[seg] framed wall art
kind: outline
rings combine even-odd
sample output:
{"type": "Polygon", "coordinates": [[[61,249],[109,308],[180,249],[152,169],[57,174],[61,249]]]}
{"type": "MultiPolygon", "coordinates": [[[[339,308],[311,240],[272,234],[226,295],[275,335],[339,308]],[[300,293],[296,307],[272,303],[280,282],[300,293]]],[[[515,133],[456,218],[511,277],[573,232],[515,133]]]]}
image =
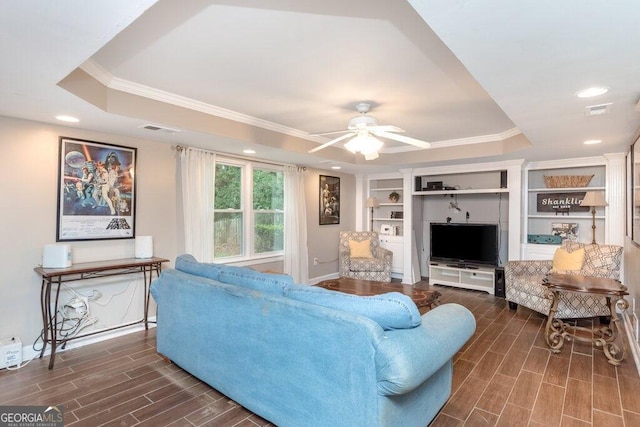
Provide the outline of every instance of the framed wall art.
{"type": "Polygon", "coordinates": [[[340,178],[331,176],[319,175],[319,224],[321,225],[340,224],[340,178]]]}
{"type": "Polygon", "coordinates": [[[135,168],[137,149],[99,142],[63,137],[59,137],[59,146],[57,222],[57,241],[73,241],[135,238],[135,231],[136,179],[135,168]]]}

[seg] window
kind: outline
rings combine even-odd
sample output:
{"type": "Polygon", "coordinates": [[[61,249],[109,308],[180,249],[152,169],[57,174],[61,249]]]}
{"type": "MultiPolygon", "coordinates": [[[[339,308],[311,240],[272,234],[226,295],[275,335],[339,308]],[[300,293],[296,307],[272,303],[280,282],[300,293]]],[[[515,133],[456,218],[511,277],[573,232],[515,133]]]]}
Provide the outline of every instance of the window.
{"type": "Polygon", "coordinates": [[[234,257],[248,258],[258,256],[282,254],[284,242],[284,174],[280,168],[251,162],[245,162],[233,159],[219,159],[216,164],[214,206],[214,259],[234,257]]]}
{"type": "Polygon", "coordinates": [[[253,171],[253,204],[254,226],[254,253],[258,254],[279,251],[283,251],[284,217],[284,186],[283,182],[284,178],[282,171],[267,170],[255,168],[253,171]]]}

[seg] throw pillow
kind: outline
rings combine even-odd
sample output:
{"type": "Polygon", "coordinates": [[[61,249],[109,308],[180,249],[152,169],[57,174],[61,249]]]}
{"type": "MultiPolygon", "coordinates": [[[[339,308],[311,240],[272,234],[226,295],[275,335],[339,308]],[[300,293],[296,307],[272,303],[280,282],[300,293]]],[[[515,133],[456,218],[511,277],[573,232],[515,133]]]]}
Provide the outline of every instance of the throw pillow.
{"type": "Polygon", "coordinates": [[[585,250],[582,248],[570,252],[563,248],[558,248],[554,254],[551,272],[566,271],[572,271],[581,270],[584,260],[585,250]]]}
{"type": "Polygon", "coordinates": [[[398,292],[391,292],[379,295],[369,296],[359,296],[307,285],[295,285],[285,290],[285,296],[295,300],[303,301],[325,307],[357,314],[368,318],[379,324],[384,330],[405,329],[413,328],[421,325],[421,317],[415,304],[410,297],[398,292]]]}
{"type": "Polygon", "coordinates": [[[350,256],[360,258],[373,258],[370,247],[371,245],[370,240],[367,239],[360,242],[353,240],[349,240],[350,256]]]}

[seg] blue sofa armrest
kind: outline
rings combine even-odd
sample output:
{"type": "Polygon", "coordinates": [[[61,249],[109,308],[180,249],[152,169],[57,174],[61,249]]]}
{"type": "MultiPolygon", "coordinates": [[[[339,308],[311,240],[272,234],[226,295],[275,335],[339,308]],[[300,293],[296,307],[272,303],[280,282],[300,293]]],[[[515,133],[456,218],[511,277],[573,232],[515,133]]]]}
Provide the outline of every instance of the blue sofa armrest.
{"type": "Polygon", "coordinates": [[[412,329],[385,331],[385,336],[379,345],[376,355],[376,365],[378,382],[377,386],[380,394],[385,395],[398,395],[406,393],[414,389],[423,383],[454,356],[457,351],[469,340],[475,331],[476,323],[473,314],[467,309],[461,305],[449,303],[439,306],[423,315],[421,325],[412,329]]]}

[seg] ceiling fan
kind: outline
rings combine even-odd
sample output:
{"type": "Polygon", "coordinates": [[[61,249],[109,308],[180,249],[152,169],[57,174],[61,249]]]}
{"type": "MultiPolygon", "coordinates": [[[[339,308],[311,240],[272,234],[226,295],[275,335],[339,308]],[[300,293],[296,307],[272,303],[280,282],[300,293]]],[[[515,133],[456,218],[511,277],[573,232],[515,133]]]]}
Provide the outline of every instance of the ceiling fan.
{"type": "Polygon", "coordinates": [[[356,104],[356,109],[361,114],[352,118],[349,120],[347,130],[329,132],[310,135],[311,136],[323,136],[342,133],[346,133],[345,134],[308,151],[308,153],[313,153],[325,148],[345,139],[352,137],[345,145],[345,148],[354,153],[359,152],[363,154],[366,160],[372,160],[379,157],[378,152],[384,144],[377,137],[389,139],[422,148],[430,148],[430,143],[401,135],[395,133],[406,131],[398,127],[391,125],[379,125],[376,118],[367,114],[371,108],[371,104],[364,102],[356,104]]]}

